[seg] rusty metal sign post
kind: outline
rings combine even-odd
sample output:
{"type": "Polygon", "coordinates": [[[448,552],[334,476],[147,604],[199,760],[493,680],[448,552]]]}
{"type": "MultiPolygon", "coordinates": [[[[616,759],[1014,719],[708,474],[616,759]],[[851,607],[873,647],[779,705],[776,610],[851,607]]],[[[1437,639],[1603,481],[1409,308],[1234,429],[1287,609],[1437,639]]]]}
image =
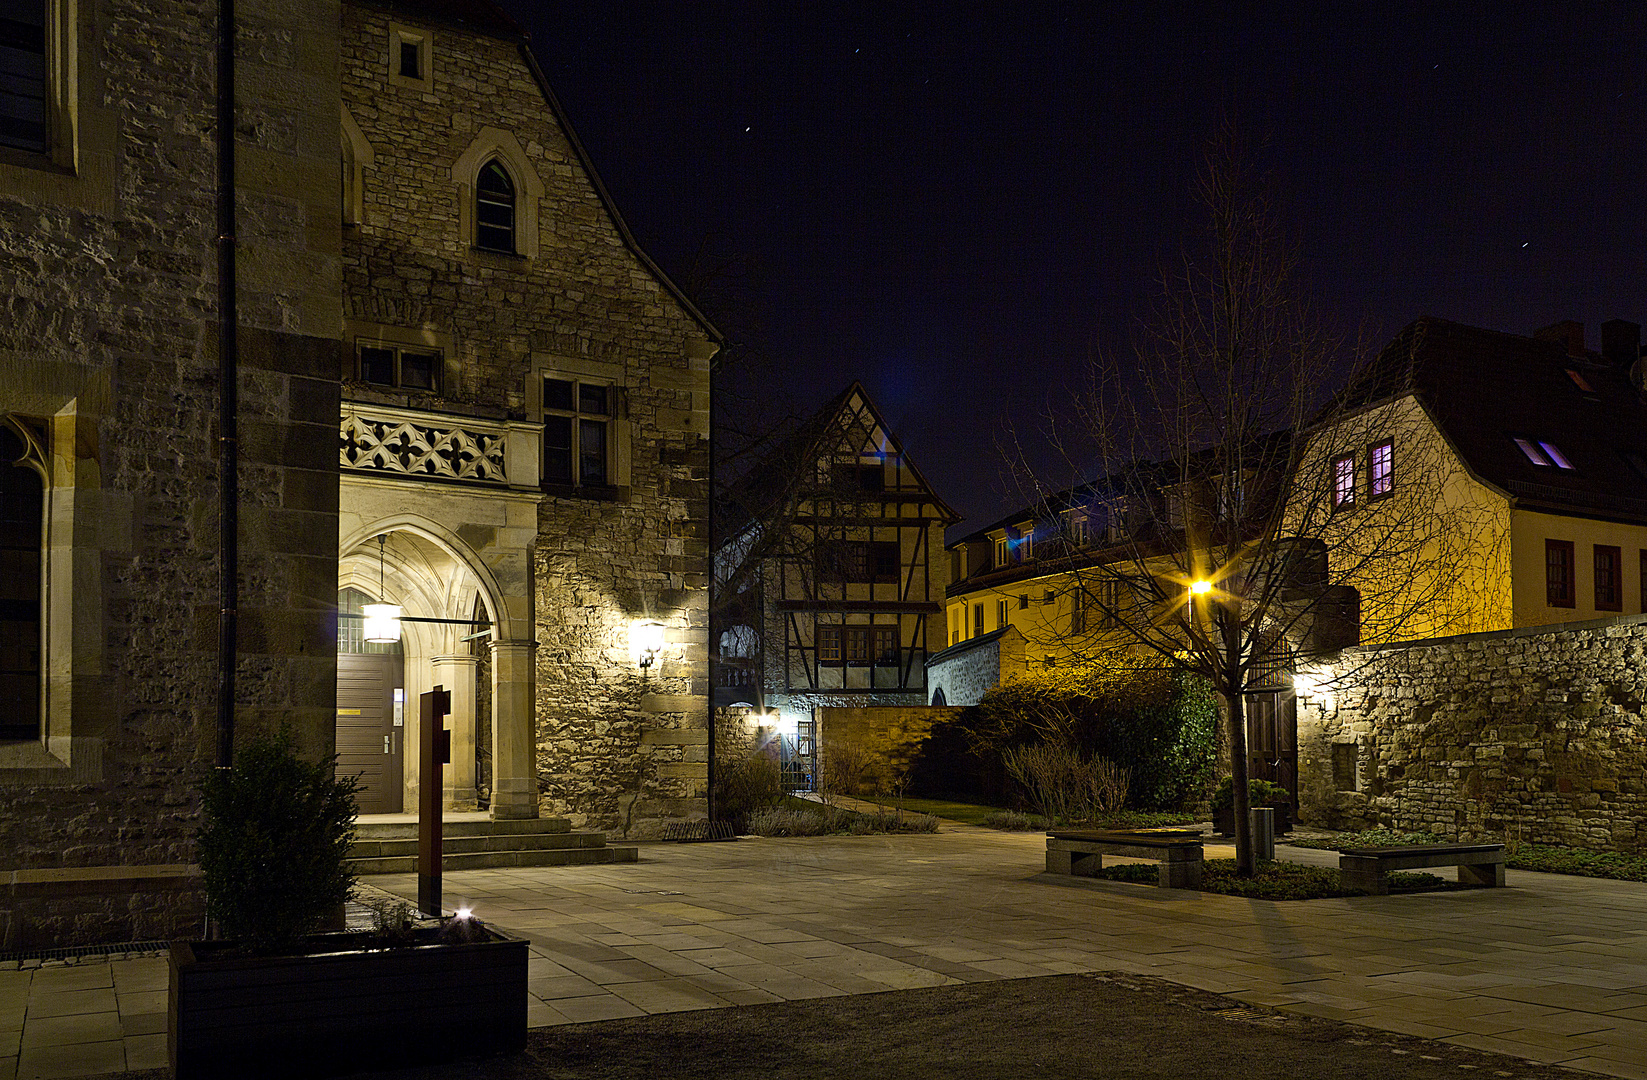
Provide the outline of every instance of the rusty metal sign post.
{"type": "Polygon", "coordinates": [[[418,907],[425,915],[438,917],[442,914],[441,897],[443,765],[451,761],[450,731],[443,725],[451,707],[450,693],[439,685],[420,696],[419,763],[418,890],[418,907]]]}

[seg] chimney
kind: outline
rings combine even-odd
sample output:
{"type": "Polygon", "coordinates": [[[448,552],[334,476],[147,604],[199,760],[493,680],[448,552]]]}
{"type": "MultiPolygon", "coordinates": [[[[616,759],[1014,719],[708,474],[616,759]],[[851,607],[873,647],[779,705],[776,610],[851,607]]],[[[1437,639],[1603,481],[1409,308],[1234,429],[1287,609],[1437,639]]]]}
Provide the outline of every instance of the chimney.
{"type": "Polygon", "coordinates": [[[1603,323],[1601,327],[1601,347],[1603,359],[1612,366],[1621,370],[1628,370],[1639,358],[1641,343],[1641,328],[1639,324],[1621,319],[1613,319],[1603,323]]]}
{"type": "Polygon", "coordinates": [[[1584,328],[1582,323],[1574,320],[1565,320],[1533,332],[1533,338],[1564,345],[1569,356],[1582,358],[1585,354],[1584,339],[1584,328]]]}

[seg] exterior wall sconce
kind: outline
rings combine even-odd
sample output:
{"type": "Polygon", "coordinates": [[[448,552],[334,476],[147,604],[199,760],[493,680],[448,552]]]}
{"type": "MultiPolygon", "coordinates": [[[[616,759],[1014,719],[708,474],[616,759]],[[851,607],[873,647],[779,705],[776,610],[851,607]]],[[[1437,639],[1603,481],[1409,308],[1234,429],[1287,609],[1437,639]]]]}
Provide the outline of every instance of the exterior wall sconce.
{"type": "Polygon", "coordinates": [[[1205,579],[1193,581],[1191,584],[1189,590],[1193,595],[1202,596],[1209,594],[1212,590],[1213,586],[1211,582],[1205,579]]]}
{"type": "Polygon", "coordinates": [[[663,624],[653,621],[634,623],[631,632],[631,644],[635,654],[637,665],[643,670],[648,669],[655,664],[664,644],[663,624]]]}
{"type": "MultiPolygon", "coordinates": [[[[363,604],[363,638],[367,643],[380,644],[393,644],[400,641],[402,629],[401,623],[402,609],[400,605],[388,603],[363,604]]],[[[383,596],[384,560],[384,546],[387,536],[379,534],[378,539],[380,550],[380,580],[379,597],[383,596]]]]}

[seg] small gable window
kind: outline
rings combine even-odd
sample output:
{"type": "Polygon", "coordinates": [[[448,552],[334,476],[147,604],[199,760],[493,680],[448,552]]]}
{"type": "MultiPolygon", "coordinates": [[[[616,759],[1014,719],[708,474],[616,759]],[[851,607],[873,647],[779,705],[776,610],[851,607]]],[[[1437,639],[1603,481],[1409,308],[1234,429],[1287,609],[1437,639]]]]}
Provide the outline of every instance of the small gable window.
{"type": "Polygon", "coordinates": [[[515,186],[508,173],[495,158],[481,169],[476,184],[476,207],[475,212],[476,230],[475,245],[482,249],[511,254],[516,254],[515,231],[515,186]]]}

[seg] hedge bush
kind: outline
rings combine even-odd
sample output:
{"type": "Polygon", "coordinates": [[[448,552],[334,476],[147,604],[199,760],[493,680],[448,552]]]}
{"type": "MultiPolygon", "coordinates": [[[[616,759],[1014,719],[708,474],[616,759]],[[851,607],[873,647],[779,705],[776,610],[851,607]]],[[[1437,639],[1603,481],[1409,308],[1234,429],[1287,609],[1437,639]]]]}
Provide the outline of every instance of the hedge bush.
{"type": "Polygon", "coordinates": [[[1215,761],[1216,701],[1206,681],[1156,660],[1117,652],[1105,654],[1087,663],[1035,672],[998,686],[951,721],[937,726],[912,767],[911,785],[918,793],[964,795],[984,801],[1014,798],[1000,762],[1002,751],[1042,742],[1066,746],[1083,758],[1104,757],[1130,774],[1127,807],[1142,810],[1176,810],[1206,797],[1215,761]]]}

